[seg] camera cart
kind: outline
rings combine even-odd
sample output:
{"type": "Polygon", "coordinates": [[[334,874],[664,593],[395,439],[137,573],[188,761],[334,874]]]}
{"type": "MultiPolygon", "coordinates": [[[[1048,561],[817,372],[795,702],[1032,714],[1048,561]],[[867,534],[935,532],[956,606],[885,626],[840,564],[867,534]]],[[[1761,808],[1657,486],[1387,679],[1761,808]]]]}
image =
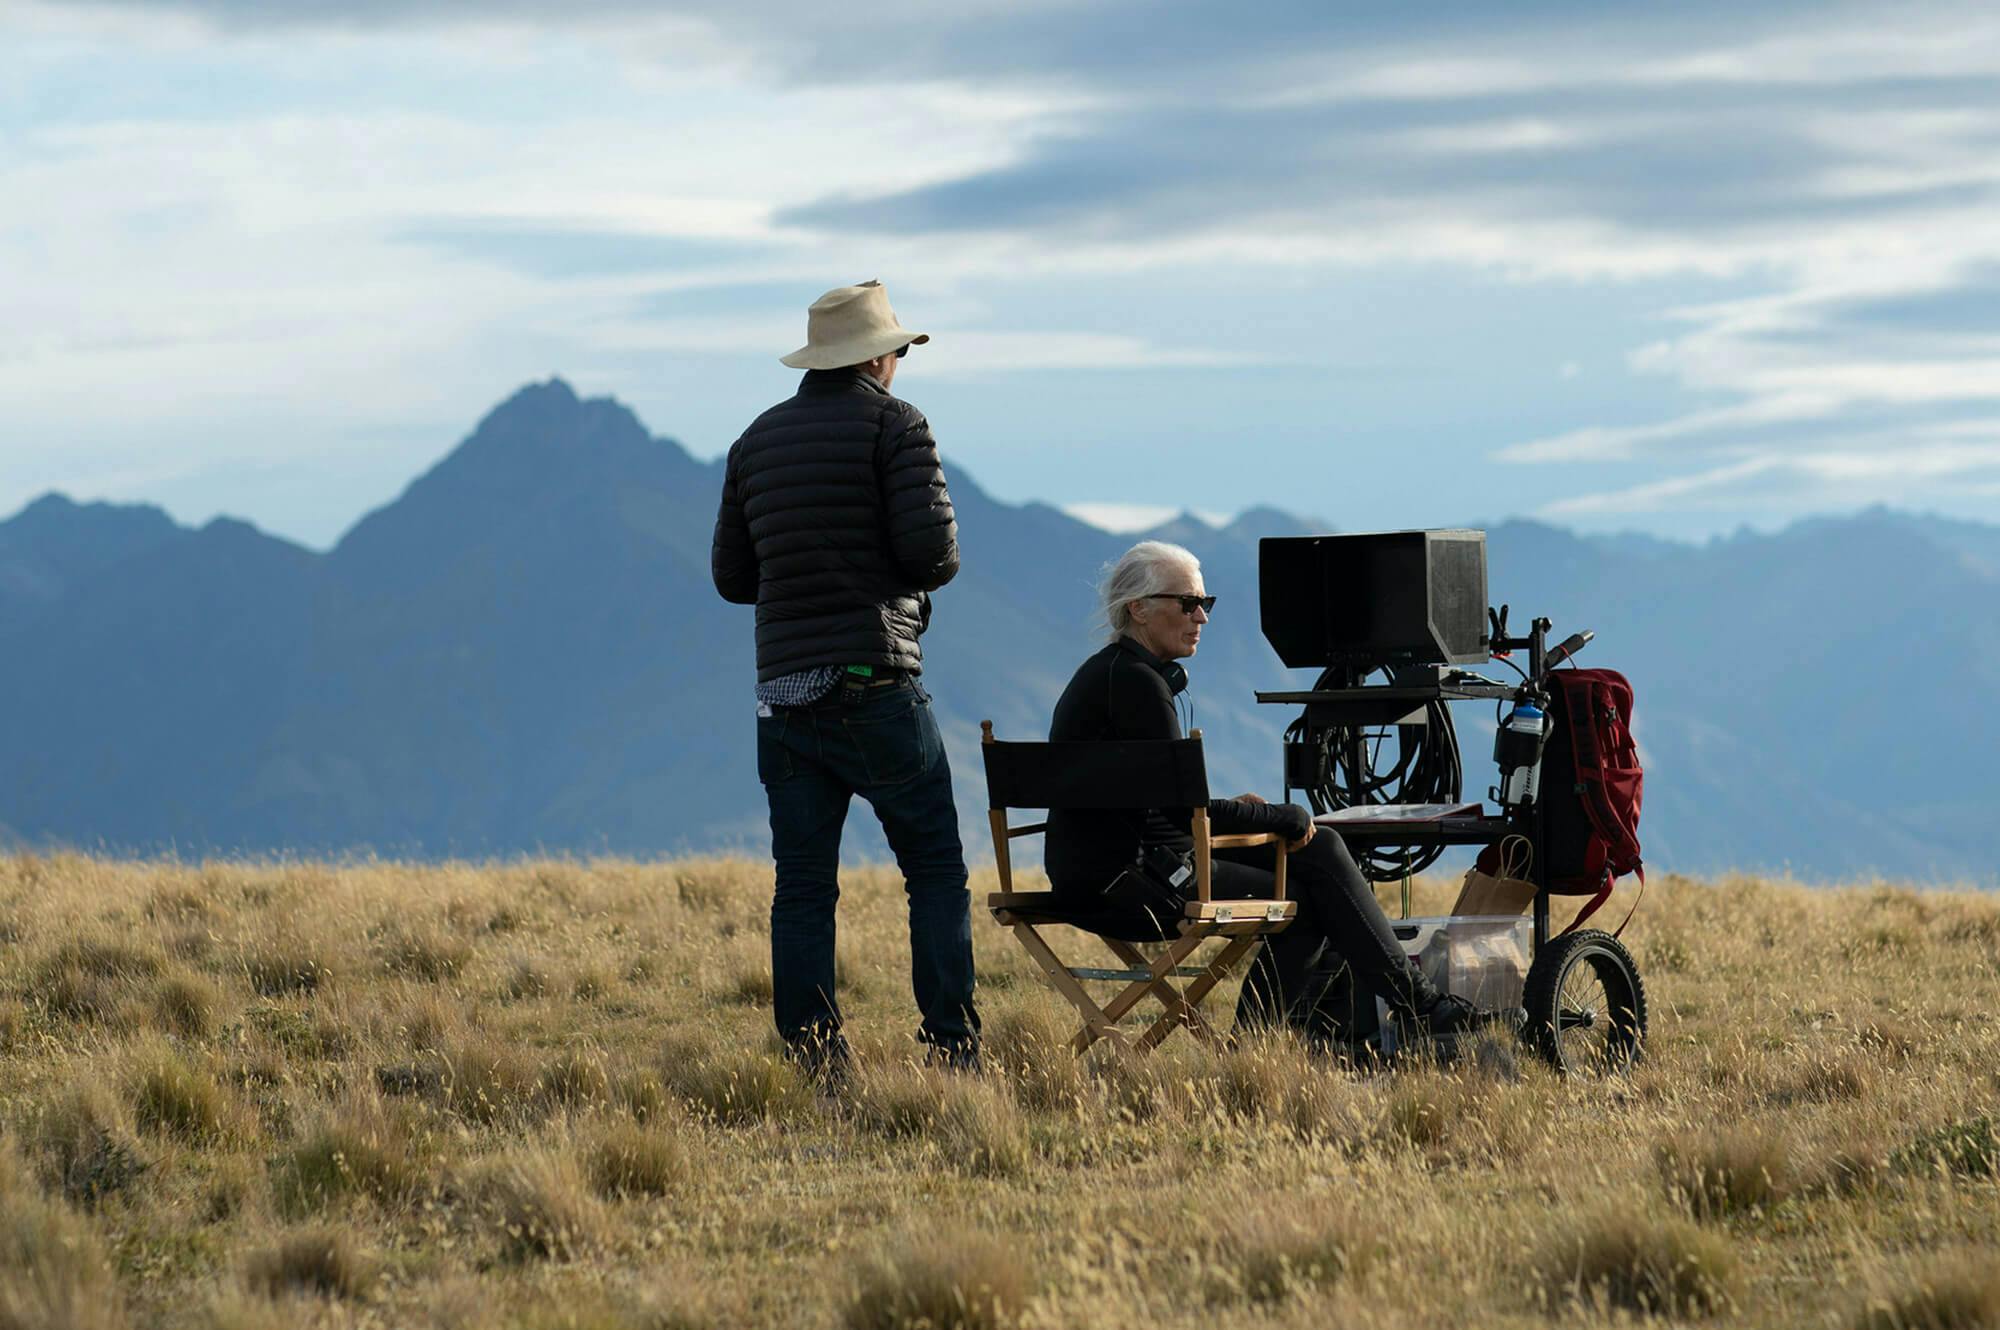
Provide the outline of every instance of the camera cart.
{"type": "Polygon", "coordinates": [[[1312,690],[1257,692],[1258,702],[1303,708],[1285,736],[1284,799],[1302,791],[1317,814],[1346,809],[1336,827],[1371,880],[1392,880],[1426,868],[1449,846],[1486,846],[1518,835],[1531,846],[1532,958],[1523,987],[1524,1039],[1560,1072],[1582,1074],[1620,1072],[1640,1055],[1647,1028],[1646,995],[1637,964],[1610,931],[1574,928],[1551,938],[1547,801],[1536,796],[1541,747],[1535,743],[1533,765],[1503,775],[1496,811],[1461,799],[1459,752],[1447,704],[1467,701],[1547,709],[1553,671],[1592,639],[1585,631],[1549,648],[1550,619],[1535,618],[1526,637],[1507,636],[1506,613],[1486,608],[1484,532],[1455,530],[1267,539],[1260,543],[1260,593],[1264,633],[1286,665],[1323,667],[1312,690]],[[1525,649],[1529,665],[1517,682],[1487,679],[1461,667],[1510,658],[1525,649]],[[1394,735],[1395,762],[1382,751],[1394,735]]]}

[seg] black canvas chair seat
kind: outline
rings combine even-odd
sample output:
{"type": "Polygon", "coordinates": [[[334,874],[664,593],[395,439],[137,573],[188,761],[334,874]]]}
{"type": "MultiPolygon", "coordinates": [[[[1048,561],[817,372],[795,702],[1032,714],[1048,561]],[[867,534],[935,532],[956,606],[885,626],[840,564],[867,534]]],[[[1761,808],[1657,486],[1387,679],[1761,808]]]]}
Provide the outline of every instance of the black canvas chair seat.
{"type": "Polygon", "coordinates": [[[982,735],[996,863],[1002,890],[989,896],[987,905],[1037,962],[1047,979],[1083,1015],[1084,1025],[1071,1042],[1079,1054],[1101,1039],[1143,1053],[1183,1026],[1205,1040],[1217,1037],[1199,1011],[1200,1004],[1222,980],[1253,957],[1265,938],[1289,925],[1297,906],[1285,898],[1285,856],[1282,839],[1273,835],[1211,836],[1207,819],[1207,785],[1198,729],[1185,740],[1081,743],[1014,743],[995,740],[990,721],[983,721],[982,735]],[[1046,831],[1045,822],[1009,827],[1006,811],[1019,808],[1080,810],[1187,809],[1195,843],[1195,895],[1178,918],[1154,919],[1133,913],[1080,906],[1053,891],[1013,892],[1010,840],[1046,831]],[[1212,900],[1211,848],[1268,843],[1280,845],[1271,900],[1212,900]],[[1067,965],[1039,930],[1065,925],[1096,936],[1123,963],[1116,968],[1067,965]],[[1165,1011],[1134,1038],[1118,1027],[1123,1016],[1150,997],[1165,1011]],[[1087,981],[1125,984],[1107,1003],[1099,1004],[1083,986],[1087,981]],[[1205,965],[1186,964],[1201,945],[1214,938],[1224,943],[1205,965]],[[1136,944],[1166,942],[1157,955],[1147,956],[1136,944]]]}

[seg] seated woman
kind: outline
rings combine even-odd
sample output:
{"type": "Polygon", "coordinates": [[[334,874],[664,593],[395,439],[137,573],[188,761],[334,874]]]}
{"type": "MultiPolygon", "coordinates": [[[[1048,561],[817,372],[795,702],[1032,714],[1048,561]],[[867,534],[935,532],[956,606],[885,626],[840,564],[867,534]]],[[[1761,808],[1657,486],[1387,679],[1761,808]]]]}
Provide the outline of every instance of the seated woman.
{"type": "MultiPolygon", "coordinates": [[[[1239,1029],[1262,1028],[1283,1019],[1315,1043],[1335,1038],[1351,971],[1359,996],[1379,995],[1406,1021],[1440,1035],[1470,1025],[1474,1012],[1464,1001],[1444,995],[1405,957],[1373,892],[1337,832],[1316,829],[1307,808],[1244,795],[1210,801],[1208,811],[1216,834],[1277,832],[1293,845],[1287,891],[1299,908],[1292,925],[1267,941],[1245,982],[1235,1018],[1239,1029]]],[[[1180,546],[1151,541],[1136,544],[1111,566],[1099,589],[1111,641],[1080,665],[1055,707],[1050,740],[1169,740],[1183,737],[1175,699],[1188,684],[1179,660],[1194,656],[1214,598],[1206,595],[1197,558],[1180,546]]],[[[1052,888],[1080,911],[1117,914],[1103,894],[1152,845],[1186,854],[1194,846],[1189,826],[1158,810],[1130,814],[1052,810],[1047,821],[1045,864],[1052,888]]],[[[1274,890],[1275,845],[1212,851],[1212,893],[1217,898],[1269,898],[1274,890]]],[[[1173,935],[1170,920],[1157,920],[1158,935],[1173,935]]],[[[1166,902],[1166,913],[1176,916],[1184,900],[1166,902]]],[[[1133,936],[1143,935],[1149,920],[1137,919],[1133,936]]],[[[1156,875],[1149,882],[1163,894],[1169,889],[1156,875]]]]}

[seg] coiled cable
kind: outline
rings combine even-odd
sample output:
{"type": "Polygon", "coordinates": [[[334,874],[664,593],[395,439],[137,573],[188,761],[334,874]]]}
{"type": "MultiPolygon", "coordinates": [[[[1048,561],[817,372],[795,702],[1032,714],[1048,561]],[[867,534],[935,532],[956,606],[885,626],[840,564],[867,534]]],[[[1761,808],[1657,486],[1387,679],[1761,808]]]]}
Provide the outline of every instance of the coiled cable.
{"type": "MultiPolygon", "coordinates": [[[[1425,704],[1425,724],[1310,728],[1304,712],[1285,730],[1287,744],[1306,744],[1314,751],[1314,777],[1302,789],[1315,815],[1362,805],[1452,803],[1460,801],[1463,777],[1460,750],[1448,708],[1440,699],[1425,704]],[[1392,729],[1394,733],[1394,762],[1383,763],[1392,729]]],[[[1372,882],[1396,881],[1426,869],[1441,856],[1444,846],[1351,847],[1360,870],[1372,882]]],[[[1347,684],[1331,669],[1321,675],[1315,690],[1335,688],[1347,684]]]]}

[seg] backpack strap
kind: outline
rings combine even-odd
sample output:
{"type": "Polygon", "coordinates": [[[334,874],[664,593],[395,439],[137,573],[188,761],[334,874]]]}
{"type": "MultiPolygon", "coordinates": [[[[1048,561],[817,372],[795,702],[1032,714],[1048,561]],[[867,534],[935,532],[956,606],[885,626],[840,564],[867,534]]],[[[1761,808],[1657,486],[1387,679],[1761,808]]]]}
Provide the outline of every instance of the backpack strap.
{"type": "Polygon", "coordinates": [[[1564,936],[1579,929],[1603,904],[1609,898],[1615,883],[1608,870],[1601,888],[1584,906],[1569,924],[1557,937],[1564,936]]]}
{"type": "MultiPolygon", "coordinates": [[[[1555,936],[1560,937],[1575,931],[1608,900],[1615,886],[1615,880],[1607,870],[1603,886],[1578,913],[1568,926],[1555,936]]],[[[1640,889],[1625,918],[1611,935],[1615,938],[1620,937],[1635,915],[1639,904],[1643,899],[1645,880],[1643,864],[1634,869],[1640,889]]]]}

